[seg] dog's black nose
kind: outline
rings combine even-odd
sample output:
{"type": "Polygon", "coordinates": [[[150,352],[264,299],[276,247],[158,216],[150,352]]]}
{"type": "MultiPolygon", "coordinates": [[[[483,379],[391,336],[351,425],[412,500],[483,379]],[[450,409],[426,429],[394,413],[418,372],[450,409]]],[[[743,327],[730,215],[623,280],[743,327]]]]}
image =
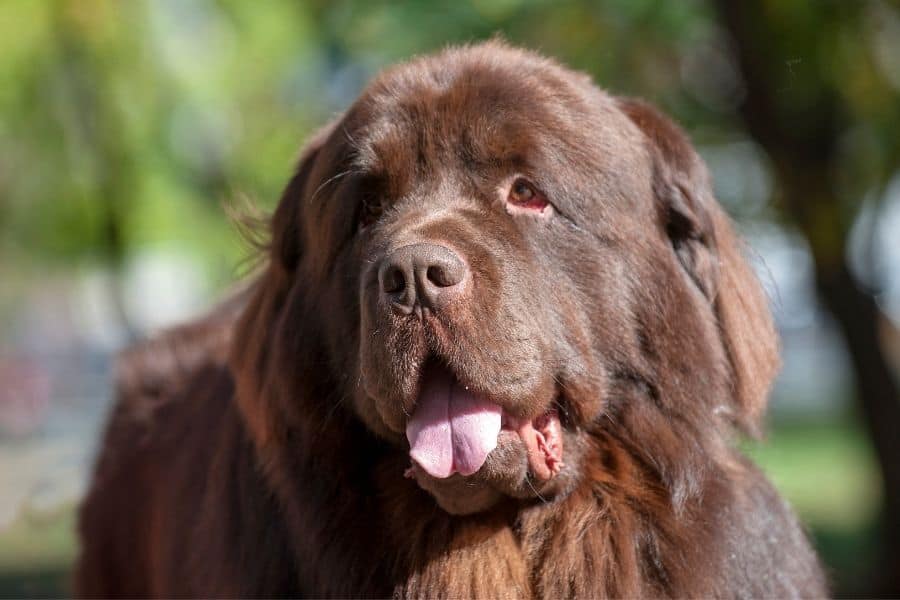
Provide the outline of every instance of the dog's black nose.
{"type": "Polygon", "coordinates": [[[381,263],[378,274],[381,291],[388,303],[405,314],[412,312],[418,305],[434,310],[438,310],[449,301],[459,295],[467,278],[468,268],[466,264],[453,250],[441,245],[425,243],[419,243],[401,247],[388,254],[381,263]]]}

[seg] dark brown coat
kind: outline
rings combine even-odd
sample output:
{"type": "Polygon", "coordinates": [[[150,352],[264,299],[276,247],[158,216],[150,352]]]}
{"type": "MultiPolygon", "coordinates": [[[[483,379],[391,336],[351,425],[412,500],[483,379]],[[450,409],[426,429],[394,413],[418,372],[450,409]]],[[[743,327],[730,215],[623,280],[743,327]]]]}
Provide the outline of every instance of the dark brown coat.
{"type": "Polygon", "coordinates": [[[535,55],[496,42],[445,51],[389,70],[376,79],[346,113],[312,139],[272,219],[268,263],[249,287],[207,318],[128,351],[122,359],[117,403],[80,521],[82,544],[76,587],[81,596],[173,596],[654,597],[777,597],[825,595],[823,574],[796,519],[762,474],[733,447],[736,432],[757,432],[778,362],[777,342],[766,300],[712,191],[704,166],[681,131],[645,103],[608,96],[583,76],[535,55]],[[493,452],[475,476],[437,479],[410,465],[404,425],[417,404],[422,371],[433,362],[522,421],[550,413],[561,422],[564,466],[554,477],[536,477],[516,436],[493,452]],[[382,267],[398,248],[424,242],[449,250],[466,270],[466,287],[408,315],[394,310],[382,267]],[[542,202],[526,206],[512,190],[520,179],[542,202]]]}

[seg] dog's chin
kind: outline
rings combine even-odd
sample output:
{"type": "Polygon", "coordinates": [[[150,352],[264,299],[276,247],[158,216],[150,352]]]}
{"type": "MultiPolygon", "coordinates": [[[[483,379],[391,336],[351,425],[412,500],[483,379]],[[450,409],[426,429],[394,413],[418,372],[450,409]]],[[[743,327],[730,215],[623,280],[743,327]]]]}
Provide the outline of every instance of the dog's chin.
{"type": "Polygon", "coordinates": [[[454,515],[467,515],[488,510],[505,498],[518,498],[525,499],[536,496],[538,488],[544,488],[549,482],[537,481],[529,471],[528,450],[515,433],[503,430],[500,434],[497,446],[488,456],[481,468],[474,474],[466,476],[457,473],[445,478],[434,477],[413,460],[405,475],[414,479],[420,487],[431,494],[442,509],[454,515]]]}
{"type": "Polygon", "coordinates": [[[484,482],[475,481],[470,478],[456,474],[448,478],[440,479],[428,475],[423,469],[413,466],[411,470],[414,478],[420,487],[431,495],[442,509],[448,513],[461,516],[474,514],[491,509],[504,498],[503,494],[484,482]]]}

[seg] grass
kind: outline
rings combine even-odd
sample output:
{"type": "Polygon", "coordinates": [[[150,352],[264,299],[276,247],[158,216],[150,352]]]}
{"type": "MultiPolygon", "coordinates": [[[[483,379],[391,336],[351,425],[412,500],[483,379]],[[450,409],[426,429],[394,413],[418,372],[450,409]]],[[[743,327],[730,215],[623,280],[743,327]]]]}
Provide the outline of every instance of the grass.
{"type": "MultiPolygon", "coordinates": [[[[876,552],[874,540],[881,493],[876,463],[863,432],[854,424],[852,423],[784,424],[778,426],[764,443],[746,443],[743,448],[756,461],[795,508],[809,528],[820,553],[830,569],[838,591],[859,589],[865,582],[866,566],[872,562],[876,552]]],[[[0,531],[0,597],[58,597],[66,594],[69,571],[76,552],[74,506],[66,506],[47,513],[25,510],[13,524],[0,531]]]]}
{"type": "Polygon", "coordinates": [[[769,438],[761,443],[748,443],[743,448],[766,473],[776,486],[787,498],[810,526],[823,526],[843,530],[856,530],[871,522],[879,508],[881,500],[880,480],[876,462],[864,433],[855,425],[827,423],[807,425],[783,425],[773,431],[769,438]]]}
{"type": "Polygon", "coordinates": [[[0,598],[27,598],[58,597],[67,595],[70,570],[77,549],[74,529],[75,519],[74,505],[67,505],[48,512],[41,512],[25,509],[8,528],[0,530],[0,598]]]}

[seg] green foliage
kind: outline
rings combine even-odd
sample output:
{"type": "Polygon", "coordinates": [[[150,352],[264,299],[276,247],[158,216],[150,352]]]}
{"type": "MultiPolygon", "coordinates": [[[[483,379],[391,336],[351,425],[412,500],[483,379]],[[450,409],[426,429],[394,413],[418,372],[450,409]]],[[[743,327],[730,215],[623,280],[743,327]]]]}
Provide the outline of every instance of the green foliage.
{"type": "MultiPolygon", "coordinates": [[[[316,40],[303,32],[312,28],[292,3],[270,3],[266,11],[250,11],[244,3],[230,3],[227,10],[209,3],[11,2],[0,5],[0,108],[4,117],[0,135],[0,231],[4,250],[64,263],[100,258],[116,263],[136,247],[175,240],[201,254],[216,256],[225,251],[237,260],[237,239],[224,217],[221,204],[238,190],[247,189],[270,205],[311,122],[321,120],[322,106],[301,106],[293,78],[315,63],[316,40]]],[[[314,88],[315,77],[306,72],[309,88],[314,88]]]]}
{"type": "MultiPolygon", "coordinates": [[[[345,106],[375,69],[411,55],[496,35],[549,53],[590,73],[615,92],[645,95],[675,113],[702,142],[740,138],[733,111],[741,95],[727,64],[708,60],[729,45],[706,2],[609,1],[477,0],[462,2],[412,0],[346,3],[270,1],[264,7],[236,0],[176,2],[81,0],[0,3],[0,250],[62,263],[99,258],[117,263],[134,248],[174,240],[203,257],[241,256],[237,237],[223,216],[221,204],[238,193],[246,193],[264,207],[272,206],[299,147],[311,129],[345,106]],[[695,82],[697,69],[713,86],[695,82]]],[[[890,6],[882,2],[766,2],[760,14],[779,34],[760,42],[760,51],[778,56],[783,68],[772,76],[780,82],[774,102],[796,116],[797,127],[816,127],[810,119],[824,81],[845,101],[836,133],[851,159],[836,177],[851,199],[847,214],[855,214],[860,196],[895,168],[900,146],[893,127],[900,119],[896,74],[891,78],[900,19],[890,6]]]]}
{"type": "Polygon", "coordinates": [[[262,206],[271,208],[305,135],[352,99],[366,79],[381,66],[417,53],[502,34],[511,41],[542,49],[601,77],[620,89],[662,98],[678,87],[673,80],[678,46],[710,17],[699,3],[614,2],[602,11],[588,2],[551,3],[537,0],[513,0],[434,3],[414,0],[352,4],[267,2],[265,9],[241,1],[167,3],[73,0],[56,2],[8,2],[0,5],[0,195],[0,250],[8,256],[61,264],[100,259],[119,264],[129,253],[144,246],[175,241],[206,259],[225,256],[236,262],[242,251],[220,205],[238,193],[246,193],[262,206]],[[639,44],[632,35],[635,29],[643,32],[639,44]]]}
{"type": "MultiPolygon", "coordinates": [[[[310,129],[350,101],[366,78],[380,66],[452,43],[463,43],[499,34],[514,42],[541,49],[591,73],[614,91],[651,97],[691,126],[701,122],[714,140],[736,136],[732,102],[717,103],[691,87],[690,66],[713,48],[727,44],[705,2],[548,2],[544,0],[474,0],[470,2],[266,2],[265,10],[241,1],[166,3],[74,0],[65,2],[8,2],[0,5],[0,148],[1,231],[10,247],[48,259],[68,261],[99,255],[116,261],[135,246],[178,238],[200,253],[237,253],[236,237],[224,241],[221,233],[191,235],[205,229],[227,228],[219,205],[239,190],[271,207],[292,159],[310,129]],[[225,243],[206,246],[211,237],[225,243]]],[[[760,48],[783,58],[777,104],[796,115],[798,126],[817,126],[804,119],[822,81],[836,88],[851,112],[845,143],[861,159],[847,162],[850,173],[840,177],[846,187],[870,186],[873,178],[883,179],[899,144],[889,125],[897,122],[900,104],[885,72],[897,42],[889,34],[898,17],[882,4],[769,2],[766,18],[781,25],[776,39],[761,41],[760,48]]]]}

